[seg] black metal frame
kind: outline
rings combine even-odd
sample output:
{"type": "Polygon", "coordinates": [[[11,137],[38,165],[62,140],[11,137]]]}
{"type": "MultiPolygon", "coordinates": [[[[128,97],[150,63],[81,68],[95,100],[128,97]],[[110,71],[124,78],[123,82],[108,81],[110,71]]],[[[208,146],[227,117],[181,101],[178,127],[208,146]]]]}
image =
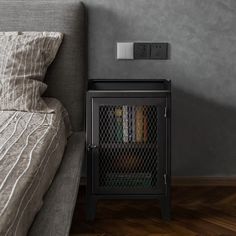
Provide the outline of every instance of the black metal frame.
{"type": "Polygon", "coordinates": [[[89,89],[87,93],[86,112],[86,134],[87,156],[87,191],[86,195],[87,207],[87,220],[93,220],[95,216],[96,206],[97,199],[159,199],[161,204],[162,219],[170,220],[170,201],[171,169],[171,82],[167,80],[89,80],[89,89]],[[98,118],[97,114],[93,115],[93,109],[97,110],[98,104],[119,104],[123,103],[126,104],[131,101],[133,105],[148,104],[163,104],[164,101],[163,117],[165,115],[165,123],[163,129],[164,133],[163,148],[163,180],[163,191],[159,192],[154,192],[150,191],[146,192],[136,191],[128,192],[124,194],[116,191],[103,191],[95,186],[96,179],[98,176],[93,175],[97,173],[96,166],[96,159],[99,155],[98,150],[98,138],[97,134],[98,118]],[[93,127],[94,123],[96,127],[93,127]]]}

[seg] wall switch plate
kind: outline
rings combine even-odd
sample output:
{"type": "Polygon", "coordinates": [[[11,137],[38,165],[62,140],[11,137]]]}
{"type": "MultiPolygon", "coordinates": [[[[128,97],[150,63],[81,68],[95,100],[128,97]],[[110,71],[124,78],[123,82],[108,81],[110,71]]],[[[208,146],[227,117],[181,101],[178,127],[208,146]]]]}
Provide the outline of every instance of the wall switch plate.
{"type": "Polygon", "coordinates": [[[150,55],[150,59],[152,59],[167,60],[168,58],[168,43],[151,43],[150,55]]]}
{"type": "Polygon", "coordinates": [[[134,59],[134,52],[133,54],[134,43],[132,42],[117,42],[117,58],[118,60],[123,59],[134,59]]]}
{"type": "Polygon", "coordinates": [[[169,43],[165,43],[163,42],[159,43],[149,42],[117,42],[117,59],[120,60],[144,59],[164,60],[168,60],[169,58],[169,43]]]}
{"type": "Polygon", "coordinates": [[[134,43],[134,59],[149,59],[150,55],[150,43],[134,43]]]}

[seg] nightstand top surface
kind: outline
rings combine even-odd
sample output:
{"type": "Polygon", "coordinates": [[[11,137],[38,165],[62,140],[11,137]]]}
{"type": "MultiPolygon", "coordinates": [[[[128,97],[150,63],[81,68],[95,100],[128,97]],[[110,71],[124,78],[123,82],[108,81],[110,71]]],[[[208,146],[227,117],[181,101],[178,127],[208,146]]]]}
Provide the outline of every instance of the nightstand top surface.
{"type": "Polygon", "coordinates": [[[102,90],[160,90],[158,91],[165,90],[171,90],[171,82],[170,80],[162,79],[90,79],[88,83],[88,90],[93,90],[97,91],[102,90]]]}

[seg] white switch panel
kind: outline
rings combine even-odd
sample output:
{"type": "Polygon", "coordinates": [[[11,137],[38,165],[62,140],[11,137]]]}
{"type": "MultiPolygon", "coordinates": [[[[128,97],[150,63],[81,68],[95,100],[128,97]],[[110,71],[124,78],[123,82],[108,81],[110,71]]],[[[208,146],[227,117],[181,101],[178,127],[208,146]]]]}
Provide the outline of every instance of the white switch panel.
{"type": "Polygon", "coordinates": [[[123,59],[134,59],[133,46],[134,45],[133,42],[117,42],[117,58],[118,60],[123,59]]]}

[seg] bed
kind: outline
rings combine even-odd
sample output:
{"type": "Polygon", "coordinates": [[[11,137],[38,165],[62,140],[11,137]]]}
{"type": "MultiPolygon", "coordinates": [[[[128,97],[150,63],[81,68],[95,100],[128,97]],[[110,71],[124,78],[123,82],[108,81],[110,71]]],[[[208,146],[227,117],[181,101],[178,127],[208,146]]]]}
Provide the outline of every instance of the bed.
{"type": "Polygon", "coordinates": [[[57,235],[69,235],[70,226],[79,186],[81,168],[84,156],[85,143],[84,124],[84,96],[86,84],[86,21],[84,5],[78,1],[70,0],[65,2],[59,1],[45,1],[41,2],[21,1],[0,1],[0,31],[54,31],[63,32],[64,40],[56,58],[46,74],[46,81],[48,88],[44,95],[47,105],[56,111],[51,114],[21,112],[23,111],[0,111],[0,144],[1,148],[0,167],[0,174],[2,193],[0,201],[1,208],[0,235],[14,235],[19,236],[28,234],[36,236],[57,235]],[[22,181],[28,181],[27,184],[23,183],[22,181]]]}

